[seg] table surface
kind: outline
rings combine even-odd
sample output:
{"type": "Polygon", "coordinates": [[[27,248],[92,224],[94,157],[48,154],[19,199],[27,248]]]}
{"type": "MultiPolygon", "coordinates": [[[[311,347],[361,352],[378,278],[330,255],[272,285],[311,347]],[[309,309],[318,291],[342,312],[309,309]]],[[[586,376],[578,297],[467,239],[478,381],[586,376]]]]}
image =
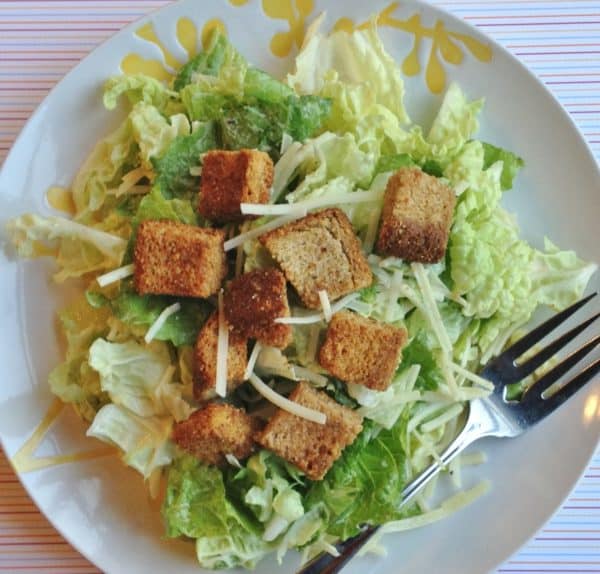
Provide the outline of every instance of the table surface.
{"type": "MultiPolygon", "coordinates": [[[[40,2],[0,0],[0,166],[25,122],[53,86],[76,64],[102,41],[130,22],[169,2],[162,0],[57,0],[40,2]]],[[[557,97],[571,115],[589,144],[596,158],[600,160],[600,0],[429,0],[434,4],[454,13],[480,28],[507,48],[533,71],[557,97]]],[[[549,522],[519,551],[496,570],[503,573],[561,572],[566,573],[600,572],[600,449],[598,449],[573,492],[549,522]]],[[[20,484],[4,455],[0,450],[0,572],[39,573],[97,573],[97,569],[68,544],[37,509],[20,484]]]]}

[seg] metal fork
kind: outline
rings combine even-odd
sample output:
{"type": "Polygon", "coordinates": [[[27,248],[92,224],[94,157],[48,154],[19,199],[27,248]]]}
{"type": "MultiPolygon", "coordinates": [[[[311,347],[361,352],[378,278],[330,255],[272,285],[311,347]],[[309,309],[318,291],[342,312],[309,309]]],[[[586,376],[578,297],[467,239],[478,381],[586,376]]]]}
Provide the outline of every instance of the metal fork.
{"type": "MultiPolygon", "coordinates": [[[[596,320],[600,314],[596,314],[547,345],[533,356],[518,365],[517,360],[594,297],[594,293],[552,317],[526,335],[485,366],[480,375],[494,384],[494,390],[490,396],[484,399],[476,399],[468,403],[469,409],[463,430],[446,448],[437,461],[423,471],[402,491],[401,507],[413,499],[415,495],[455,457],[469,445],[478,439],[489,436],[500,437],[513,437],[518,436],[553,412],[563,403],[579,390],[600,371],[600,358],[590,364],[548,398],[542,395],[596,347],[600,342],[600,335],[595,336],[543,375],[525,393],[519,402],[507,400],[506,394],[507,386],[521,381],[550,359],[596,320]]],[[[336,545],[339,553],[337,557],[327,553],[320,554],[301,568],[296,574],[334,574],[339,572],[377,530],[379,526],[366,526],[358,535],[336,545]]]]}

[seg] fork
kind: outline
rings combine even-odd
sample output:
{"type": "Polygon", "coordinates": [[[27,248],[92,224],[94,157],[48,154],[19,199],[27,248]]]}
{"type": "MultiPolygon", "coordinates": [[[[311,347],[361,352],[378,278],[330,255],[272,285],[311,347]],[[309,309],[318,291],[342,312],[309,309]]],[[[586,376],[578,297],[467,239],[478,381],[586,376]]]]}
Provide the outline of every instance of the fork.
{"type": "MultiPolygon", "coordinates": [[[[595,321],[599,317],[598,313],[567,332],[521,363],[516,361],[597,295],[593,293],[552,317],[519,340],[485,366],[479,375],[494,384],[494,390],[487,398],[471,400],[465,424],[462,430],[440,455],[438,460],[428,467],[404,488],[399,508],[411,501],[419,491],[465,448],[478,439],[489,436],[500,437],[514,437],[520,435],[550,414],[580,389],[600,371],[600,358],[591,363],[553,394],[545,398],[545,393],[600,343],[600,335],[595,336],[548,371],[526,390],[520,402],[507,400],[507,386],[518,383],[533,373],[595,321]]],[[[336,545],[338,556],[327,553],[320,554],[303,566],[296,574],[334,574],[339,572],[377,530],[379,526],[366,526],[359,534],[336,545]]]]}

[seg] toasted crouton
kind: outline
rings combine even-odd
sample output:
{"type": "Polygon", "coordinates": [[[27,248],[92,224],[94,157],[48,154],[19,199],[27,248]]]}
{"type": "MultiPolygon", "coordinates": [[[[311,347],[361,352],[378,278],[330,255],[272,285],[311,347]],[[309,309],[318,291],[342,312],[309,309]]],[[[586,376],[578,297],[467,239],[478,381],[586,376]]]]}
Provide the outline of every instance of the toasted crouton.
{"type": "Polygon", "coordinates": [[[319,290],[325,290],[331,302],[355,290],[371,285],[372,275],[368,264],[361,250],[360,244],[346,215],[339,208],[331,208],[317,212],[263,235],[260,240],[268,249],[298,293],[303,302],[308,308],[315,309],[320,308],[319,290]]]}
{"type": "Polygon", "coordinates": [[[376,249],[379,254],[396,256],[407,261],[431,263],[440,261],[445,255],[456,199],[454,191],[435,177],[427,174],[418,168],[402,168],[389,179],[386,189],[376,249]]]}
{"type": "MultiPolygon", "coordinates": [[[[200,401],[207,401],[216,397],[216,374],[217,346],[219,327],[219,320],[218,313],[216,312],[211,315],[203,326],[198,335],[195,346],[194,355],[195,360],[194,367],[194,397],[200,401]]],[[[230,330],[228,340],[227,371],[227,388],[229,393],[243,382],[245,369],[247,364],[247,340],[230,330]]]]}
{"type": "Polygon", "coordinates": [[[215,150],[207,152],[203,158],[201,185],[199,200],[199,212],[208,219],[219,222],[241,221],[253,217],[241,215],[240,203],[268,203],[273,176],[273,164],[271,158],[263,151],[243,149],[238,151],[215,150]]]}
{"type": "Polygon", "coordinates": [[[342,381],[361,385],[377,391],[384,391],[389,385],[401,358],[401,351],[407,340],[406,330],[370,319],[349,311],[342,311],[333,315],[328,327],[325,340],[320,350],[319,357],[319,364],[342,381]]]}
{"type": "Polygon", "coordinates": [[[249,456],[254,448],[253,436],[260,429],[261,423],[256,419],[246,414],[243,410],[224,403],[210,403],[203,408],[195,412],[185,421],[175,424],[173,431],[173,439],[176,444],[206,464],[215,465],[222,465],[226,463],[225,454],[231,454],[240,460],[249,456]]]}
{"type": "Polygon", "coordinates": [[[256,339],[267,345],[280,348],[284,348],[292,342],[292,326],[274,322],[275,318],[291,316],[288,303],[285,276],[276,269],[254,270],[238,277],[231,282],[225,294],[224,303],[225,315],[234,332],[243,338],[256,339]]]}
{"type": "Polygon", "coordinates": [[[226,262],[223,246],[225,233],[221,230],[202,228],[173,221],[159,220],[149,220],[141,223],[138,228],[134,254],[135,273],[134,277],[135,287],[140,294],[164,294],[199,297],[207,297],[217,292],[226,273],[226,262]]]}
{"type": "Polygon", "coordinates": [[[345,447],[352,443],[362,428],[362,417],[350,408],[341,405],[322,391],[315,390],[307,382],[300,382],[288,398],[297,403],[324,413],[328,421],[323,425],[302,418],[281,409],[270,419],[265,428],[257,433],[256,440],[261,446],[273,451],[281,457],[297,466],[301,470],[312,480],[321,480],[345,447]]]}

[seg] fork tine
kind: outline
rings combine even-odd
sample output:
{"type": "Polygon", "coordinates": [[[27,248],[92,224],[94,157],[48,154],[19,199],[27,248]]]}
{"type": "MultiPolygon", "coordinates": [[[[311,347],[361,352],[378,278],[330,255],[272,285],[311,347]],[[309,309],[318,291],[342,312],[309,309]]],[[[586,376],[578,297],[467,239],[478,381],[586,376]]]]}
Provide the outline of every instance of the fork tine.
{"type": "Polygon", "coordinates": [[[556,382],[595,348],[600,344],[600,335],[597,335],[578,349],[570,354],[557,365],[541,377],[525,394],[524,402],[531,398],[530,394],[535,401],[539,396],[543,392],[556,382]]]}
{"type": "Polygon", "coordinates": [[[600,317],[600,312],[566,333],[545,347],[539,352],[518,367],[517,370],[519,379],[525,378],[532,373],[539,367],[552,357],[578,335],[600,317]]]}
{"type": "Polygon", "coordinates": [[[515,343],[500,355],[498,358],[515,360],[534,345],[555,329],[573,314],[598,294],[594,293],[577,302],[561,312],[555,315],[534,329],[515,343]]]}
{"type": "Polygon", "coordinates": [[[565,402],[578,391],[587,383],[591,381],[600,370],[600,359],[597,359],[567,383],[553,395],[547,399],[537,401],[534,408],[535,412],[536,420],[539,420],[552,412],[565,402]]]}

